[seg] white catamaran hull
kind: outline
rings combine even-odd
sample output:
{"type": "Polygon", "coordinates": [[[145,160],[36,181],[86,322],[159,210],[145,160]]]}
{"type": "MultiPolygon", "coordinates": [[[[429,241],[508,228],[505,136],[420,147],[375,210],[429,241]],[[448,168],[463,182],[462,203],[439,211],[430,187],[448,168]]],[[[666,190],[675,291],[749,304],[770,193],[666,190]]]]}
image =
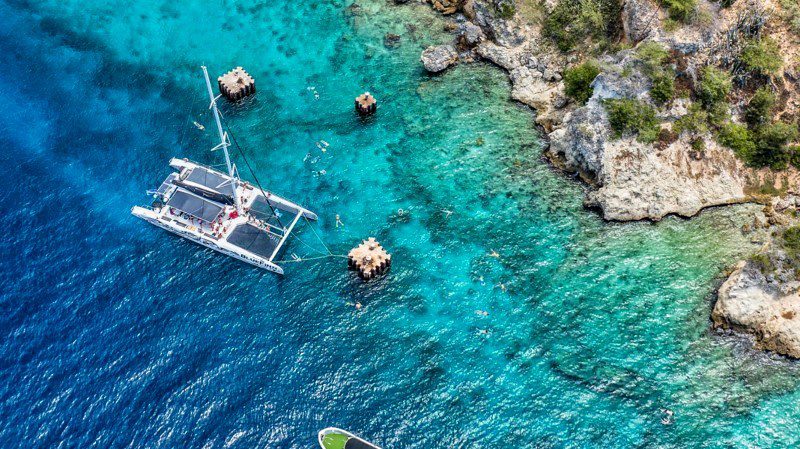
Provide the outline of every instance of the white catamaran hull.
{"type": "Polygon", "coordinates": [[[283,269],[279,266],[255,255],[246,253],[239,248],[224,241],[220,241],[209,238],[197,231],[193,231],[185,227],[167,222],[163,221],[155,211],[138,206],[134,206],[131,211],[133,215],[161,228],[228,256],[232,257],[260,268],[279,274],[284,274],[283,269]]]}

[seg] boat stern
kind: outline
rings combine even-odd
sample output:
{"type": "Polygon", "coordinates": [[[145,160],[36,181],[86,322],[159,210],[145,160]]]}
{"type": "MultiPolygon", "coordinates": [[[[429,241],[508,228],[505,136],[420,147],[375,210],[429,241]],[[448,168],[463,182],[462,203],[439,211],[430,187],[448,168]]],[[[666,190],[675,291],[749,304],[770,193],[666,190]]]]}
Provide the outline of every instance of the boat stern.
{"type": "Polygon", "coordinates": [[[139,206],[134,206],[131,210],[131,214],[137,217],[148,221],[157,220],[158,214],[154,210],[147,208],[139,206]]]}

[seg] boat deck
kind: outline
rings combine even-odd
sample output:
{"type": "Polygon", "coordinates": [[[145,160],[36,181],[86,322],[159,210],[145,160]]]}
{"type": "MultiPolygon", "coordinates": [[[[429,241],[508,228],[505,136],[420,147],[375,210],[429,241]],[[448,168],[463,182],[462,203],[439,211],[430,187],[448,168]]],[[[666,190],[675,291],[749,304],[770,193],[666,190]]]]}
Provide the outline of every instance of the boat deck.
{"type": "Polygon", "coordinates": [[[270,232],[268,232],[250,223],[245,223],[236,226],[227,238],[228,242],[238,247],[264,258],[271,260],[280,242],[281,238],[270,232]]]}
{"type": "Polygon", "coordinates": [[[246,261],[261,265],[266,264],[271,271],[282,272],[273,262],[281,252],[286,241],[301,218],[316,219],[315,214],[283,198],[261,190],[243,181],[236,187],[243,207],[239,212],[233,204],[233,194],[229,192],[231,179],[228,175],[187,160],[173,158],[169,164],[179,172],[170,174],[157,190],[150,191],[157,199],[149,213],[141,208],[135,208],[134,215],[161,223],[159,225],[223,252],[227,251],[246,261]]]}

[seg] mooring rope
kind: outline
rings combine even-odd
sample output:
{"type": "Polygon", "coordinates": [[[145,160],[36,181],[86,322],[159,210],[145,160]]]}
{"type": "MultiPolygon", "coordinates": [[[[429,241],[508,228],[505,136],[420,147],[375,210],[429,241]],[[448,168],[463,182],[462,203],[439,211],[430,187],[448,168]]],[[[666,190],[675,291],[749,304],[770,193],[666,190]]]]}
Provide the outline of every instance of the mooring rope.
{"type": "MultiPolygon", "coordinates": [[[[310,228],[320,244],[324,247],[327,254],[310,245],[301,239],[294,230],[290,234],[302,244],[306,246],[315,252],[324,255],[311,258],[299,258],[295,260],[287,260],[275,262],[276,263],[287,263],[314,260],[333,257],[347,258],[347,255],[334,254],[318,234],[313,225],[308,219],[304,213],[302,216],[309,228],[310,228]]],[[[244,161],[250,173],[259,189],[264,197],[267,204],[276,220],[282,228],[286,229],[280,220],[275,210],[269,202],[269,197],[264,190],[249,161],[235,137],[235,136],[221,112],[220,117],[225,127],[240,155],[244,161]]]]}
{"type": "Polygon", "coordinates": [[[343,258],[349,258],[344,255],[328,254],[330,255],[325,255],[307,258],[300,258],[288,260],[274,261],[274,263],[294,263],[326,259],[334,257],[343,258]]]}
{"type": "Polygon", "coordinates": [[[269,198],[256,175],[243,151],[239,145],[231,129],[224,118],[221,113],[219,115],[224,125],[232,139],[234,144],[245,163],[251,175],[255,181],[265,199],[265,201],[279,225],[283,228],[287,229],[280,220],[275,210],[270,203],[269,198]]]}

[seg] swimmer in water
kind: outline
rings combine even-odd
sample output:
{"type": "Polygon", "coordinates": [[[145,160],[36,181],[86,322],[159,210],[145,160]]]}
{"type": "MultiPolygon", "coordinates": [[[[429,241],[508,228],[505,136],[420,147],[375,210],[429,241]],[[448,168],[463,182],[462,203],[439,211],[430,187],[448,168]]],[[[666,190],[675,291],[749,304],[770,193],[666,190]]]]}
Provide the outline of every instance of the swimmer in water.
{"type": "Polygon", "coordinates": [[[201,124],[196,121],[193,121],[194,126],[198,129],[202,131],[206,130],[205,129],[204,125],[201,124]]]}
{"type": "Polygon", "coordinates": [[[497,286],[498,287],[502,290],[500,291],[506,292],[507,289],[504,283],[498,283],[497,286]]]}
{"type": "Polygon", "coordinates": [[[480,316],[484,316],[484,317],[489,315],[490,314],[486,311],[482,310],[476,310],[476,314],[480,316]]]}
{"type": "Polygon", "coordinates": [[[499,252],[498,254],[495,250],[491,249],[489,254],[487,255],[490,257],[497,258],[499,259],[500,257],[499,252]]]}
{"type": "Polygon", "coordinates": [[[363,306],[362,305],[359,301],[355,301],[354,303],[348,302],[345,303],[350,306],[354,306],[356,310],[361,310],[363,306]]]}
{"type": "Polygon", "coordinates": [[[344,225],[340,218],[340,215],[336,214],[335,217],[335,224],[336,228],[343,227],[344,225]]]}
{"type": "Polygon", "coordinates": [[[446,218],[448,218],[454,213],[451,211],[446,209],[442,209],[441,212],[443,212],[445,214],[446,218]]]}

